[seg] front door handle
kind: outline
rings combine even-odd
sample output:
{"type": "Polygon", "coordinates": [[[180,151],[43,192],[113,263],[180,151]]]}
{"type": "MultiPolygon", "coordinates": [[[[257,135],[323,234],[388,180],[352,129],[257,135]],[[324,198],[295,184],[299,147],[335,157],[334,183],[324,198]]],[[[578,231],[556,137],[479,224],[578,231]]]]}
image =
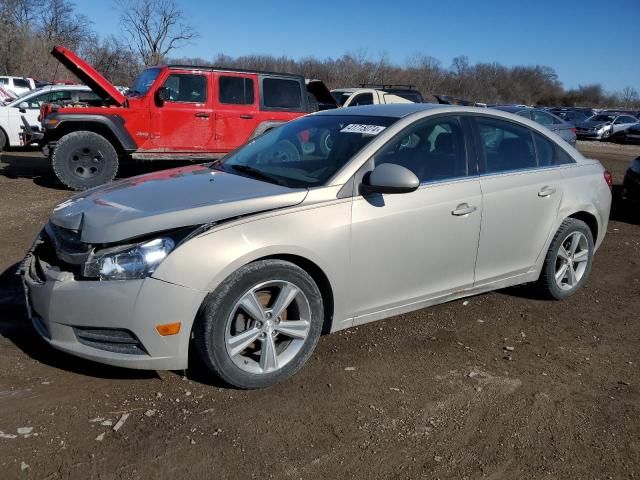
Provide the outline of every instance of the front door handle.
{"type": "Polygon", "coordinates": [[[476,211],[477,210],[477,206],[471,206],[466,203],[462,203],[457,206],[451,213],[455,216],[462,216],[470,214],[476,211]]]}
{"type": "Polygon", "coordinates": [[[552,195],[556,192],[556,189],[548,186],[544,186],[538,193],[539,198],[540,197],[548,197],[552,195]]]}
{"type": "Polygon", "coordinates": [[[249,114],[241,114],[240,117],[242,119],[253,119],[253,115],[249,114]]]}
{"type": "Polygon", "coordinates": [[[210,114],[206,112],[197,112],[199,113],[195,113],[195,117],[202,118],[209,118],[210,116],[210,114]]]}

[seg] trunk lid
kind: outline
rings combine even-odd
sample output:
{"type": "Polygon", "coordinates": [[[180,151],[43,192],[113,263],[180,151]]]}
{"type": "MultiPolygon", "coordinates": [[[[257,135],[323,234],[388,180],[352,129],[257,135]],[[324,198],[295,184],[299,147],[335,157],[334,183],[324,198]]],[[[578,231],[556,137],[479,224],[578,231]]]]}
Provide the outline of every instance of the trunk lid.
{"type": "Polygon", "coordinates": [[[90,65],[80,58],[72,51],[62,46],[58,45],[53,48],[51,54],[76,76],[96,93],[100,97],[104,100],[111,100],[119,106],[125,105],[126,97],[119,91],[105,78],[90,65]]]}

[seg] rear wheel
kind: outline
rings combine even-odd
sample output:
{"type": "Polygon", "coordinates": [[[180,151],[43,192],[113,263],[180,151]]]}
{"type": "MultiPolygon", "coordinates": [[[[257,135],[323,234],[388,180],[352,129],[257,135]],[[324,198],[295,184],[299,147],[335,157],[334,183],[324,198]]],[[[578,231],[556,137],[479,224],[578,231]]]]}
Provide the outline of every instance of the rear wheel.
{"type": "Polygon", "coordinates": [[[76,131],[62,137],[55,146],[51,157],[53,169],[58,179],[66,186],[75,190],[84,190],[110,182],[114,179],[118,170],[118,155],[113,145],[104,137],[96,133],[88,131],[76,131]]]}
{"type": "Polygon", "coordinates": [[[323,323],[323,307],[321,293],[312,278],[301,268],[289,262],[278,260],[265,260],[246,265],[233,274],[210,295],[205,302],[202,313],[194,330],[194,339],[199,353],[212,372],[227,383],[238,388],[250,389],[267,387],[291,376],[305,364],[316,346],[323,323]]]}
{"type": "Polygon", "coordinates": [[[7,139],[6,135],[2,129],[0,127],[0,151],[3,151],[7,145],[7,139]]]}
{"type": "Polygon", "coordinates": [[[562,223],[551,244],[547,253],[541,274],[537,283],[540,290],[545,296],[555,299],[562,299],[572,295],[585,283],[591,270],[594,248],[593,236],[588,226],[579,219],[569,218],[562,223]]]}

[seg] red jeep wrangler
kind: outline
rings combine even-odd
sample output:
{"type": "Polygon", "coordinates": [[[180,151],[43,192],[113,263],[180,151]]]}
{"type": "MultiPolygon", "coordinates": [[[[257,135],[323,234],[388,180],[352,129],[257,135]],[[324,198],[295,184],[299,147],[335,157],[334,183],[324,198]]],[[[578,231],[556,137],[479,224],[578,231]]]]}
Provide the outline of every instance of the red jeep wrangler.
{"type": "MultiPolygon", "coordinates": [[[[63,184],[79,191],[111,181],[116,175],[120,161],[131,158],[145,160],[187,160],[220,158],[249,140],[278,125],[318,109],[318,101],[308,91],[303,77],[290,74],[235,70],[185,65],[167,65],[151,67],[143,71],[127,94],[123,94],[88,64],[64,47],[56,45],[51,54],[95,92],[101,100],[62,105],[44,104],[41,110],[42,130],[37,140],[49,156],[56,175],[63,184]]],[[[278,155],[298,156],[299,152],[287,148],[278,155]]],[[[313,88],[318,88],[317,82],[312,82],[313,88]]]]}

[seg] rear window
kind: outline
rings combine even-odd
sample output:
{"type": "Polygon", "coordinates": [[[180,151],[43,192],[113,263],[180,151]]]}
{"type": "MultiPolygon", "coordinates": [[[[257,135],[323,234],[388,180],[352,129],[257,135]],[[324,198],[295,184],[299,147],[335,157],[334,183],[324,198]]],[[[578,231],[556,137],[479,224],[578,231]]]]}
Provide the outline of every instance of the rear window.
{"type": "Polygon", "coordinates": [[[268,108],[299,110],[303,109],[302,97],[302,93],[299,81],[290,79],[270,78],[265,78],[262,83],[263,105],[268,108]]]}
{"type": "Polygon", "coordinates": [[[250,105],[254,104],[254,84],[253,79],[245,77],[229,76],[221,76],[219,79],[219,99],[220,103],[229,104],[237,104],[250,105]]]}

